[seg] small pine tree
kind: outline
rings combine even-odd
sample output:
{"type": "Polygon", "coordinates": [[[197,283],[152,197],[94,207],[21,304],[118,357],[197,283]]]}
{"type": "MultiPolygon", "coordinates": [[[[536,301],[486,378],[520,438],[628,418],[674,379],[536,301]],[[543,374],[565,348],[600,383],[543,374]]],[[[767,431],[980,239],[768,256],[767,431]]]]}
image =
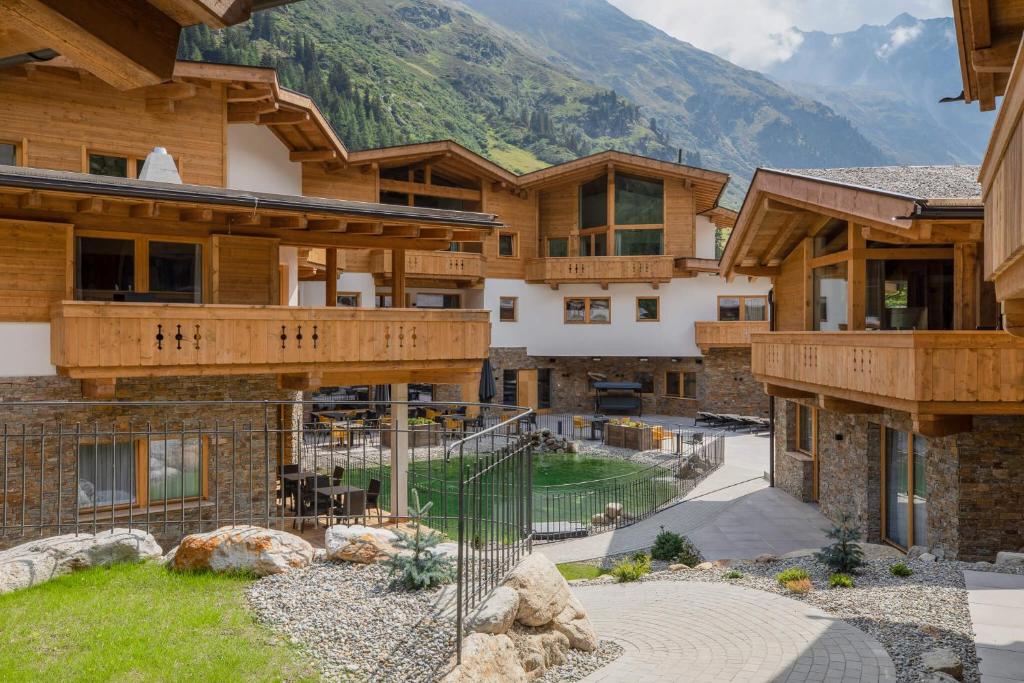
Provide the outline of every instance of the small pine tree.
{"type": "Polygon", "coordinates": [[[847,513],[843,513],[838,522],[827,534],[834,542],[815,555],[816,559],[831,568],[833,572],[850,574],[863,565],[864,561],[863,551],[860,545],[861,533],[859,528],[853,523],[852,516],[847,513]]]}
{"type": "Polygon", "coordinates": [[[451,558],[435,553],[433,549],[443,540],[442,534],[430,531],[423,533],[421,521],[427,514],[432,506],[432,501],[420,506],[418,491],[414,488],[411,493],[410,516],[414,521],[416,532],[411,535],[400,531],[396,532],[398,539],[392,544],[400,551],[390,556],[385,565],[389,567],[392,575],[399,574],[398,581],[408,589],[419,590],[452,582],[455,577],[455,566],[451,558]]]}

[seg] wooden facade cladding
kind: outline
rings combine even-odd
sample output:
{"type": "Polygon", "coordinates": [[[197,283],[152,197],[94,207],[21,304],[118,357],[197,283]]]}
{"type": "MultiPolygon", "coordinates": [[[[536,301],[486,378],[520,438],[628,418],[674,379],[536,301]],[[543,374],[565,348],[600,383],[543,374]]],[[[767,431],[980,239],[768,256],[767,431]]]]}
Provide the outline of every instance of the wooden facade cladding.
{"type": "Polygon", "coordinates": [[[695,326],[695,340],[702,353],[714,348],[742,348],[751,346],[751,334],[769,332],[769,321],[696,321],[695,326]]]}
{"type": "Polygon", "coordinates": [[[51,303],[72,297],[74,281],[72,267],[73,251],[72,226],[67,224],[0,219],[0,322],[44,322],[49,320],[49,311],[51,303]]]}
{"type": "MultiPolygon", "coordinates": [[[[458,283],[463,286],[480,284],[485,276],[484,258],[479,254],[452,252],[420,252],[410,251],[405,254],[405,276],[410,279],[433,279],[458,283]]],[[[370,272],[383,280],[389,280],[392,276],[392,252],[381,250],[373,250],[370,255],[370,272]]]]}
{"type": "Polygon", "coordinates": [[[279,299],[279,240],[275,239],[226,235],[214,235],[212,239],[211,303],[222,304],[265,305],[276,303],[279,299]]]}
{"type": "Polygon", "coordinates": [[[527,263],[526,280],[532,283],[545,283],[553,286],[572,283],[649,283],[653,285],[670,282],[673,276],[674,257],[670,256],[635,256],[615,257],[573,257],[533,259],[527,263]]]}
{"type": "Polygon", "coordinates": [[[232,375],[270,373],[316,375],[330,381],[399,381],[403,373],[414,373],[424,381],[459,381],[475,372],[489,352],[489,314],[485,311],[453,310],[306,308],[299,307],[112,303],[62,301],[51,308],[51,360],[61,374],[80,379],[190,375],[232,375]]]}

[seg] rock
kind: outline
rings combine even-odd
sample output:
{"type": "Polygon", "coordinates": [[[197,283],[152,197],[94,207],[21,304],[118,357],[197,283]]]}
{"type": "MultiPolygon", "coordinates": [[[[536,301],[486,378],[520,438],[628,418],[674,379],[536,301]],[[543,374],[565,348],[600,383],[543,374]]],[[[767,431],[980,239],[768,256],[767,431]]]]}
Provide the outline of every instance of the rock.
{"type": "Polygon", "coordinates": [[[924,624],[919,627],[918,631],[924,634],[934,638],[938,638],[942,635],[942,631],[939,627],[929,624],[924,624]]]}
{"type": "Polygon", "coordinates": [[[778,559],[775,555],[771,554],[762,554],[753,559],[754,563],[759,564],[767,564],[776,562],[778,559]]]}
{"type": "Polygon", "coordinates": [[[715,568],[727,568],[731,566],[733,560],[727,559],[719,559],[712,562],[712,563],[715,568]]]}
{"type": "Polygon", "coordinates": [[[484,681],[495,683],[525,683],[530,680],[520,663],[515,645],[507,635],[492,635],[481,633],[472,633],[463,640],[462,651],[462,663],[446,676],[441,683],[477,683],[484,681]]]}
{"type": "Polygon", "coordinates": [[[684,564],[669,564],[669,570],[673,572],[684,571],[688,571],[692,568],[684,564]]]}
{"type": "Polygon", "coordinates": [[[591,523],[596,526],[600,526],[604,525],[608,523],[606,516],[602,513],[599,513],[592,516],[591,523]]]}
{"type": "Polygon", "coordinates": [[[1004,566],[1015,567],[1024,566],[1024,553],[1018,553],[1003,551],[997,553],[995,564],[997,566],[1004,566]]]}
{"type": "Polygon", "coordinates": [[[32,541],[0,552],[0,594],[29,587],[78,570],[121,563],[133,563],[149,559],[160,560],[163,553],[153,536],[143,531],[120,528],[95,534],[68,534],[32,541]]]}
{"type": "Polygon", "coordinates": [[[587,652],[594,652],[599,646],[597,635],[582,605],[575,596],[571,596],[567,607],[550,623],[553,629],[565,635],[571,648],[587,652]]]}
{"type": "Polygon", "coordinates": [[[458,556],[458,542],[442,542],[435,546],[432,550],[435,555],[445,556],[450,558],[451,560],[456,561],[458,556]]]}
{"type": "Polygon", "coordinates": [[[985,561],[978,561],[971,564],[972,569],[978,570],[982,570],[982,571],[991,569],[994,565],[992,563],[985,561]]]}
{"type": "Polygon", "coordinates": [[[929,552],[928,546],[918,545],[914,545],[907,551],[906,558],[907,560],[911,560],[918,559],[921,555],[929,552]]]}
{"type": "Polygon", "coordinates": [[[499,586],[491,594],[483,604],[468,618],[467,625],[469,631],[498,635],[506,633],[515,621],[519,606],[520,597],[517,591],[506,586],[499,586]]]}
{"type": "Polygon", "coordinates": [[[937,558],[934,554],[928,553],[924,553],[919,555],[917,559],[922,562],[928,563],[931,562],[936,562],[937,558]]]}
{"type": "Polygon", "coordinates": [[[211,532],[186,536],[181,542],[169,567],[179,571],[208,570],[216,572],[251,572],[259,576],[264,576],[307,567],[312,561],[314,552],[311,544],[297,536],[283,531],[244,525],[234,527],[226,526],[211,532]]]}
{"type": "Polygon", "coordinates": [[[949,648],[940,648],[926,652],[922,655],[921,662],[923,667],[928,670],[947,674],[958,680],[962,680],[963,672],[963,665],[959,656],[949,648]]]}
{"type": "Polygon", "coordinates": [[[694,567],[695,570],[700,570],[704,571],[713,569],[715,566],[715,564],[711,562],[701,562],[694,567]]]}
{"type": "Polygon", "coordinates": [[[942,560],[946,559],[946,553],[945,549],[941,548],[936,548],[931,551],[938,560],[942,560]]]}
{"type": "Polygon", "coordinates": [[[514,644],[522,667],[531,681],[542,675],[548,668],[566,663],[569,646],[569,640],[567,636],[551,627],[540,629],[518,629],[512,632],[511,636],[514,644]]]}
{"type": "Polygon", "coordinates": [[[816,549],[800,549],[788,552],[780,556],[780,559],[796,559],[815,555],[820,550],[816,549]]]}
{"type": "Polygon", "coordinates": [[[372,564],[387,558],[389,554],[393,554],[397,551],[392,544],[399,538],[393,531],[359,525],[335,525],[328,528],[325,535],[325,545],[328,559],[332,561],[345,561],[366,564],[372,564]]]}
{"type": "Polygon", "coordinates": [[[520,600],[516,621],[527,626],[540,626],[546,624],[563,611],[568,603],[571,595],[568,585],[553,563],[543,554],[533,553],[522,561],[510,574],[505,584],[519,593],[520,600]]]}
{"type": "Polygon", "coordinates": [[[919,680],[919,683],[955,683],[957,679],[947,674],[934,671],[923,675],[919,680]]]}
{"type": "Polygon", "coordinates": [[[613,520],[619,516],[622,513],[623,507],[621,503],[608,503],[605,508],[605,515],[609,520],[613,520]]]}

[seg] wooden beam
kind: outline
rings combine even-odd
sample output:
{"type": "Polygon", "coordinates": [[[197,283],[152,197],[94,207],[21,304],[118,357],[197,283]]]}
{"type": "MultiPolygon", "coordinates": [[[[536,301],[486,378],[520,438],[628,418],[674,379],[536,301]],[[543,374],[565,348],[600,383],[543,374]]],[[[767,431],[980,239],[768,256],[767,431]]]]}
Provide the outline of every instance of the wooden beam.
{"type": "Polygon", "coordinates": [[[274,97],[273,92],[269,86],[260,86],[258,87],[245,87],[238,89],[233,88],[228,90],[226,96],[229,103],[246,103],[272,99],[274,97]]]}
{"type": "Polygon", "coordinates": [[[77,201],[77,211],[81,213],[94,214],[99,214],[104,212],[104,204],[102,199],[95,197],[91,197],[77,201]]]}
{"type": "Polygon", "coordinates": [[[284,110],[280,110],[276,112],[260,115],[258,121],[260,125],[276,126],[279,125],[293,125],[307,121],[310,117],[308,112],[302,111],[284,110]]]}
{"type": "Polygon", "coordinates": [[[382,223],[374,222],[352,222],[347,224],[346,229],[346,233],[354,235],[382,235],[384,232],[384,227],[382,223]]]}
{"type": "Polygon", "coordinates": [[[403,237],[414,238],[419,237],[420,231],[420,227],[413,225],[388,225],[383,227],[381,234],[385,236],[396,237],[403,237]]]}
{"type": "Polygon", "coordinates": [[[786,387],[766,383],[764,386],[765,393],[769,396],[773,396],[777,398],[792,399],[816,399],[816,394],[810,392],[793,389],[786,387]]]}
{"type": "Polygon", "coordinates": [[[90,379],[82,380],[82,393],[84,398],[91,400],[114,400],[116,393],[116,378],[102,378],[100,379],[90,379]]]}
{"type": "Polygon", "coordinates": [[[737,266],[733,268],[734,273],[741,275],[746,275],[756,277],[775,277],[779,275],[781,271],[781,267],[777,266],[772,267],[768,266],[737,266]]]}
{"type": "Polygon", "coordinates": [[[299,391],[313,391],[321,387],[323,382],[323,377],[322,373],[316,372],[308,373],[280,374],[278,382],[279,388],[286,390],[299,391]]]}
{"type": "Polygon", "coordinates": [[[405,308],[406,278],[406,251],[403,249],[393,249],[391,254],[392,258],[392,307],[401,308],[405,308]]]}
{"type": "Polygon", "coordinates": [[[1005,36],[997,40],[992,46],[973,50],[971,54],[971,63],[975,72],[979,74],[985,73],[990,74],[1009,74],[1012,68],[1020,42],[1019,32],[1017,37],[1005,36]]]}
{"type": "Polygon", "coordinates": [[[338,219],[307,219],[307,230],[313,232],[345,232],[347,225],[345,221],[338,219]]]}
{"type": "Polygon", "coordinates": [[[318,150],[300,151],[290,152],[289,157],[291,162],[322,162],[336,159],[338,155],[335,150],[323,149],[318,150]]]}
{"type": "Polygon", "coordinates": [[[794,206],[778,200],[770,198],[766,200],[766,209],[772,212],[799,215],[808,213],[806,209],[794,206]]]}
{"type": "Polygon", "coordinates": [[[326,294],[326,306],[331,307],[336,307],[338,290],[337,282],[338,276],[338,254],[337,249],[326,249],[326,266],[325,270],[326,294]]]}
{"type": "Polygon", "coordinates": [[[212,209],[206,208],[197,208],[193,209],[183,209],[180,213],[180,220],[184,222],[212,222],[214,218],[214,213],[212,209]]]}
{"type": "Polygon", "coordinates": [[[92,0],[85,2],[74,0],[6,0],[0,7],[0,24],[14,28],[32,37],[118,89],[127,90],[169,81],[173,76],[181,25],[148,2],[124,2],[120,0],[92,0]]]}
{"type": "Polygon", "coordinates": [[[270,216],[270,226],[276,228],[299,229],[305,229],[308,224],[307,219],[303,216],[270,216]]]}
{"type": "Polygon", "coordinates": [[[1024,337],[1024,299],[1008,299],[1002,302],[1003,314],[1003,328],[1010,334],[1019,337],[1024,337]]]}
{"type": "Polygon", "coordinates": [[[258,123],[261,116],[267,114],[277,111],[278,107],[276,101],[270,100],[256,102],[236,104],[229,104],[228,109],[228,123],[258,123]]]}
{"type": "Polygon", "coordinates": [[[912,428],[913,432],[929,437],[942,437],[970,431],[973,429],[973,420],[971,415],[912,415],[912,428]]]}
{"type": "Polygon", "coordinates": [[[818,402],[820,408],[830,412],[846,414],[879,414],[885,411],[883,408],[863,403],[836,398],[831,396],[821,395],[818,402]]]}
{"type": "Polygon", "coordinates": [[[481,201],[482,194],[480,190],[453,187],[395,180],[381,178],[380,183],[380,190],[405,194],[424,195],[472,201],[481,201]]]}
{"type": "Polygon", "coordinates": [[[19,208],[24,209],[37,209],[41,208],[43,203],[41,193],[37,191],[33,190],[19,196],[18,201],[19,208]]]}
{"type": "Polygon", "coordinates": [[[448,228],[441,228],[425,227],[420,229],[419,236],[423,238],[432,239],[442,239],[451,241],[453,238],[453,230],[448,228]]]}

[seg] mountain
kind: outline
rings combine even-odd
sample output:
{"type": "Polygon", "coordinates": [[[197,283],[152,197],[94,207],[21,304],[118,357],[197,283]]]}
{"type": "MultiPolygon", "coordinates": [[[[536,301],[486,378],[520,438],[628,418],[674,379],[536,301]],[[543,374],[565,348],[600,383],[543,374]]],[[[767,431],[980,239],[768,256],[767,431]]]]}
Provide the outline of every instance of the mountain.
{"type": "Polygon", "coordinates": [[[755,166],[829,166],[885,163],[891,158],[843,117],[817,101],[797,95],[758,73],[740,68],[627,16],[603,0],[464,0],[307,0],[256,14],[251,22],[216,33],[201,26],[186,30],[179,50],[182,58],[277,67],[284,85],[311,95],[352,149],[450,137],[517,172],[612,148],[674,161],[682,149],[688,162],[735,173],[728,202],[736,205],[755,166]]]}
{"type": "Polygon", "coordinates": [[[954,25],[951,18],[921,20],[903,13],[885,26],[863,26],[855,31],[838,34],[798,31],[800,45],[788,59],[771,67],[768,73],[789,89],[820,101],[849,119],[873,143],[901,163],[978,163],[983,155],[994,121],[994,114],[980,114],[976,109],[959,102],[939,103],[940,98],[958,95],[962,88],[954,25]]]}

